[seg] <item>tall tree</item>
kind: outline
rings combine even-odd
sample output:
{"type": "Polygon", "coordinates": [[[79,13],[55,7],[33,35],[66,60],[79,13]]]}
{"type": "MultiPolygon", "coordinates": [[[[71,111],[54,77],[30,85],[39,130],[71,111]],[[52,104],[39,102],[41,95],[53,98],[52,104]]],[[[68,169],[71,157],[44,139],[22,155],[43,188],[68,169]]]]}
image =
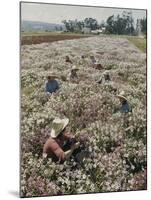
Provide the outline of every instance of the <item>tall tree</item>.
{"type": "Polygon", "coordinates": [[[112,34],[130,34],[130,35],[134,33],[134,22],[132,17],[132,13],[131,12],[127,12],[125,10],[122,14],[122,16],[119,15],[115,16],[113,15],[109,17],[108,18],[106,22],[107,26],[106,24],[106,32],[112,34]]]}
{"type": "Polygon", "coordinates": [[[70,27],[69,23],[65,20],[63,20],[62,23],[64,24],[67,31],[70,31],[70,27]]]}
{"type": "Polygon", "coordinates": [[[113,15],[109,17],[108,18],[106,22],[107,26],[106,24],[106,32],[109,33],[113,34],[114,32],[114,22],[115,24],[114,19],[114,15],[113,15]]]}
{"type": "Polygon", "coordinates": [[[147,34],[147,18],[144,18],[140,20],[141,28],[142,33],[147,34]]]}
{"type": "Polygon", "coordinates": [[[85,27],[90,28],[92,30],[96,30],[98,27],[98,23],[96,19],[90,18],[86,18],[85,17],[84,22],[85,27]]]}
{"type": "Polygon", "coordinates": [[[97,20],[92,18],[85,18],[84,21],[78,21],[77,19],[73,20],[67,20],[69,21],[63,20],[62,23],[64,23],[65,26],[67,31],[73,32],[77,32],[82,31],[83,28],[86,27],[92,29],[90,30],[95,30],[99,27],[98,24],[97,20]]]}

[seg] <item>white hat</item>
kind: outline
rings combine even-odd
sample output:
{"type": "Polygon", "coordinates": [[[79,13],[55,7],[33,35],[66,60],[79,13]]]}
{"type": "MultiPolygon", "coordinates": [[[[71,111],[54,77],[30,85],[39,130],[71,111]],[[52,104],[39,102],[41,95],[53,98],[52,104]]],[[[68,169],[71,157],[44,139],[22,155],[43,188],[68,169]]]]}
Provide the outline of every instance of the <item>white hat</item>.
{"type": "Polygon", "coordinates": [[[107,70],[106,69],[103,73],[103,75],[109,75],[109,71],[107,70]]]}
{"type": "Polygon", "coordinates": [[[71,69],[72,71],[75,70],[79,70],[74,64],[71,69]]]}
{"type": "Polygon", "coordinates": [[[51,73],[47,76],[53,78],[57,78],[59,77],[55,74],[51,73]]]}
{"type": "Polygon", "coordinates": [[[126,97],[125,96],[124,97],[125,93],[126,92],[122,91],[116,96],[119,98],[123,99],[127,101],[126,97]]]}
{"type": "Polygon", "coordinates": [[[67,118],[63,119],[57,118],[55,118],[52,123],[52,127],[50,135],[52,138],[56,138],[61,132],[61,130],[62,132],[64,128],[68,125],[69,121],[69,119],[67,118]]]}

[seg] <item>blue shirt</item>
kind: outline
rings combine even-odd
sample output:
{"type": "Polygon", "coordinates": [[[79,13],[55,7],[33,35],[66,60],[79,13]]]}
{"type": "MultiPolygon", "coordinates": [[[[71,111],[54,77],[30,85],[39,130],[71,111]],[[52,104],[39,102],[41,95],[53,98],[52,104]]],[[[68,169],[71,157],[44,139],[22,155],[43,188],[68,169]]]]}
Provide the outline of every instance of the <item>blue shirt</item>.
{"type": "Polygon", "coordinates": [[[46,92],[52,93],[57,91],[56,90],[60,89],[59,88],[59,85],[57,81],[55,80],[49,80],[46,84],[46,92]]]}
{"type": "Polygon", "coordinates": [[[127,101],[123,103],[121,109],[120,107],[120,112],[123,113],[133,112],[132,111],[132,109],[130,105],[129,105],[127,101]]]}

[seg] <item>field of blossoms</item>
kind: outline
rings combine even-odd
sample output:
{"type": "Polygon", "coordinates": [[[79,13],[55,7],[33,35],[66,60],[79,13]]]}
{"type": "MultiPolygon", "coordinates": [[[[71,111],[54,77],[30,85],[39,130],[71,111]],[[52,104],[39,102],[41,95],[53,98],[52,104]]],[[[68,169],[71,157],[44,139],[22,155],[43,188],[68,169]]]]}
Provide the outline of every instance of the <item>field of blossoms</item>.
{"type": "Polygon", "coordinates": [[[147,164],[146,147],[147,143],[146,122],[146,54],[143,53],[125,38],[96,36],[92,37],[31,45],[22,45],[21,48],[21,196],[23,197],[87,193],[138,190],[142,190],[147,188],[146,180],[147,176],[146,172],[147,164]],[[52,120],[56,117],[67,117],[71,120],[69,124],[73,133],[86,138],[84,144],[87,155],[78,161],[73,158],[61,164],[52,162],[52,159],[42,159],[42,153],[43,145],[49,136],[52,120]],[[56,93],[50,96],[45,94],[45,88],[46,78],[51,73],[57,74],[60,88],[56,93]],[[115,111],[120,105],[119,99],[115,95],[124,90],[127,98],[132,106],[133,112],[124,114],[115,111]],[[64,61],[67,54],[74,64],[79,68],[78,75],[78,84],[67,81],[66,77],[70,71],[72,65],[64,61]],[[98,84],[96,82],[105,70],[109,70],[111,77],[111,82],[106,84],[98,84]],[[90,60],[90,55],[94,55],[104,68],[103,70],[98,70],[91,67],[90,60]],[[81,56],[85,56],[84,60],[81,56]]]}

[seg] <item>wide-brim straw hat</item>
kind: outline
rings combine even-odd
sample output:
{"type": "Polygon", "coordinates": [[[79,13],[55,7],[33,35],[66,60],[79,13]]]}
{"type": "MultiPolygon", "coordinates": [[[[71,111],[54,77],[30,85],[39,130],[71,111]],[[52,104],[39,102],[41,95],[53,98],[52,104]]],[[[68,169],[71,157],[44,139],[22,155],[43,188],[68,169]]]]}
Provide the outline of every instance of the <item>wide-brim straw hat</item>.
{"type": "Polygon", "coordinates": [[[127,101],[127,98],[125,97],[125,93],[126,92],[122,91],[117,95],[117,97],[126,101],[127,101]]]}
{"type": "Polygon", "coordinates": [[[78,68],[74,65],[71,69],[71,71],[78,71],[80,69],[78,68]]]}
{"type": "Polygon", "coordinates": [[[58,78],[59,77],[55,74],[51,73],[47,75],[49,76],[48,77],[54,78],[58,78]]]}
{"type": "Polygon", "coordinates": [[[92,55],[91,54],[90,59],[94,59],[96,58],[92,55]]]}
{"type": "Polygon", "coordinates": [[[103,75],[109,75],[109,71],[107,70],[103,72],[103,75]]]}
{"type": "Polygon", "coordinates": [[[69,123],[69,119],[67,118],[62,119],[58,118],[55,118],[52,123],[52,127],[50,135],[52,138],[56,138],[64,129],[68,124],[69,123]]]}

